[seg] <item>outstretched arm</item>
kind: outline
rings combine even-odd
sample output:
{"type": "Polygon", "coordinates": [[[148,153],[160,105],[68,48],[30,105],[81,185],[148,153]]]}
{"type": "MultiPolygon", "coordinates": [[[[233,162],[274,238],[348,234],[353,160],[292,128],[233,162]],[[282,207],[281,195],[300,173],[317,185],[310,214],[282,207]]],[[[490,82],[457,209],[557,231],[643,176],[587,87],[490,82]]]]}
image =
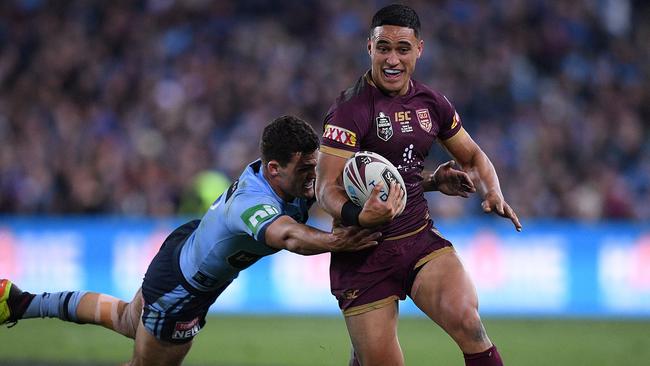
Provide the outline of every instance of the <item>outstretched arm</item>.
{"type": "Polygon", "coordinates": [[[270,224],[265,233],[266,244],[277,249],[286,249],[292,252],[304,255],[311,255],[327,252],[350,251],[355,251],[367,248],[378,244],[377,240],[381,234],[357,227],[345,227],[347,228],[335,227],[331,233],[322,231],[304,224],[299,223],[289,216],[283,215],[270,224]]]}
{"type": "Polygon", "coordinates": [[[463,128],[456,135],[442,142],[444,146],[461,167],[469,176],[472,179],[483,199],[482,204],[483,211],[487,213],[494,212],[503,217],[511,220],[517,231],[521,231],[522,227],[516,214],[504,199],[499,183],[498,177],[493,165],[487,156],[463,128]]]}

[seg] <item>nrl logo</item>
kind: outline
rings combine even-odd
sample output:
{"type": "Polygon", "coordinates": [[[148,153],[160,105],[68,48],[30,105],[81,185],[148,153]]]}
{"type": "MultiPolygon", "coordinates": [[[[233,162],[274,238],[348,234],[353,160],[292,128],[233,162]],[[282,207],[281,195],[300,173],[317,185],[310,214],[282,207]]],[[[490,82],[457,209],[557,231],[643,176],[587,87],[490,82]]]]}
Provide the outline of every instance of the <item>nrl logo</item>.
{"type": "Polygon", "coordinates": [[[393,135],[392,124],[390,118],[383,113],[384,112],[379,112],[379,116],[376,118],[377,130],[377,134],[380,139],[384,141],[388,141],[393,135]]]}

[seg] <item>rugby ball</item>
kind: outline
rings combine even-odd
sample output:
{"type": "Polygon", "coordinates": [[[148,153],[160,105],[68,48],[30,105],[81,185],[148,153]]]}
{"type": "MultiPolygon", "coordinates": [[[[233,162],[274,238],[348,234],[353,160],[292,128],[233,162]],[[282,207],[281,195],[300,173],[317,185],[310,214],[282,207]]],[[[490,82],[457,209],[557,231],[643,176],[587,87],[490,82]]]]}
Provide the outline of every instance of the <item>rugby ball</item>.
{"type": "Polygon", "coordinates": [[[343,171],[343,183],[347,194],[351,201],[357,205],[362,207],[370,196],[372,190],[378,183],[383,182],[383,186],[381,190],[380,199],[384,201],[388,199],[390,183],[394,181],[398,182],[400,187],[404,192],[403,201],[405,205],[407,198],[405,184],[401,175],[395,166],[385,158],[379,154],[368,151],[359,151],[346,161],[343,171]]]}

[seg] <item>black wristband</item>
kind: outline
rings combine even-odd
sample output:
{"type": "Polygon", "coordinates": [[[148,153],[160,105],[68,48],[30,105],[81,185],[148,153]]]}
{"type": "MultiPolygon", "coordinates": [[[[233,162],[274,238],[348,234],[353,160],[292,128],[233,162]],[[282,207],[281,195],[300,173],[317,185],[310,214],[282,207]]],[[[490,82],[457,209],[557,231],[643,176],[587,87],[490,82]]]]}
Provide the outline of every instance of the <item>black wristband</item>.
{"type": "Polygon", "coordinates": [[[341,213],[342,224],[346,226],[360,226],[359,220],[359,216],[362,210],[363,209],[349,200],[342,206],[341,213]]]}

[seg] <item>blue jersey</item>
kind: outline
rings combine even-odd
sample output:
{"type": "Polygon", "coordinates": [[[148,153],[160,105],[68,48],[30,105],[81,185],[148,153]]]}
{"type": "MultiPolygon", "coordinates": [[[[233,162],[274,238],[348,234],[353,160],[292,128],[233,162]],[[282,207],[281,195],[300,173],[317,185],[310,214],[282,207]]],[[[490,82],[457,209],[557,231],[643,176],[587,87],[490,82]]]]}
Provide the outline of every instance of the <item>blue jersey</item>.
{"type": "Polygon", "coordinates": [[[261,161],[257,160],[249,165],[239,178],[227,191],[219,197],[202,218],[198,227],[187,239],[180,252],[179,261],[181,273],[187,282],[198,290],[209,291],[217,289],[236,278],[240,271],[250,266],[262,257],[279,251],[265,243],[265,232],[269,225],[282,215],[288,215],[300,223],[305,223],[308,218],[308,210],[314,201],[296,197],[292,202],[286,202],[276,194],[262,174],[261,161]]]}

